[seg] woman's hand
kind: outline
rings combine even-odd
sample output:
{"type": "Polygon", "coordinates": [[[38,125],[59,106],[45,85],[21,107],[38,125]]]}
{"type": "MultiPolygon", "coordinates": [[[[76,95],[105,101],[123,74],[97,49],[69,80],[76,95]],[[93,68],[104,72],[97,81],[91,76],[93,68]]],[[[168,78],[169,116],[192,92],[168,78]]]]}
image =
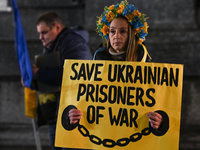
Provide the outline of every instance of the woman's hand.
{"type": "Polygon", "coordinates": [[[159,113],[155,112],[149,112],[147,116],[149,117],[149,121],[152,127],[152,128],[157,129],[159,128],[162,122],[162,117],[159,113]]]}
{"type": "Polygon", "coordinates": [[[76,109],[72,109],[69,111],[69,115],[68,116],[70,120],[70,124],[74,124],[78,122],[81,118],[83,114],[80,110],[76,109]]]}

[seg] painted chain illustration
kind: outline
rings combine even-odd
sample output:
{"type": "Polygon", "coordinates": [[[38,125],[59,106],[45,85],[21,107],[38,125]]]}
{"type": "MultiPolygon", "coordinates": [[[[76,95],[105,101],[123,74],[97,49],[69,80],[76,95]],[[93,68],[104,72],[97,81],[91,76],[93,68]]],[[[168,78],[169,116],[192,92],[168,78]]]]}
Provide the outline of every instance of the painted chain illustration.
{"type": "Polygon", "coordinates": [[[159,110],[160,111],[155,111],[162,115],[163,119],[163,122],[159,130],[156,130],[152,128],[150,124],[149,123],[149,127],[145,128],[139,134],[139,132],[131,134],[129,137],[124,137],[115,141],[111,139],[102,139],[96,135],[91,135],[88,130],[84,126],[79,124],[79,122],[78,122],[74,125],[72,125],[68,122],[70,121],[65,119],[68,118],[69,111],[72,109],[76,109],[76,107],[72,105],[68,105],[64,110],[62,114],[62,125],[64,129],[69,130],[67,131],[73,130],[76,128],[78,128],[78,130],[82,136],[87,137],[88,137],[91,142],[97,145],[101,145],[101,144],[105,147],[111,148],[115,146],[119,146],[122,147],[127,145],[131,142],[136,142],[143,138],[142,137],[142,136],[146,136],[152,133],[153,134],[156,136],[162,136],[168,131],[169,127],[169,118],[167,114],[163,111],[159,110]]]}

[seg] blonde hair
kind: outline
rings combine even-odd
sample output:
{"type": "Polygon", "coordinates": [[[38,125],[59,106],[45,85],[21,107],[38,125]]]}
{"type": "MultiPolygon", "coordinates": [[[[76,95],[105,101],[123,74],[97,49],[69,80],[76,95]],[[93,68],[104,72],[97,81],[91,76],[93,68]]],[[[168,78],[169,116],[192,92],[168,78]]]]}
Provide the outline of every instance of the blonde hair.
{"type": "Polygon", "coordinates": [[[131,26],[129,22],[128,28],[129,32],[128,30],[129,33],[128,38],[128,43],[126,51],[126,61],[137,61],[137,51],[139,40],[140,39],[135,36],[135,32],[133,28],[131,26]]]}
{"type": "MultiPolygon", "coordinates": [[[[135,36],[135,32],[133,27],[132,29],[132,25],[131,27],[130,23],[128,23],[128,42],[126,50],[126,61],[137,61],[137,51],[139,40],[139,38],[135,36]]],[[[110,41],[109,39],[105,41],[104,45],[106,45],[108,51],[111,46],[110,41]]],[[[126,18],[122,17],[120,18],[125,18],[123,19],[127,20],[126,18]]]]}

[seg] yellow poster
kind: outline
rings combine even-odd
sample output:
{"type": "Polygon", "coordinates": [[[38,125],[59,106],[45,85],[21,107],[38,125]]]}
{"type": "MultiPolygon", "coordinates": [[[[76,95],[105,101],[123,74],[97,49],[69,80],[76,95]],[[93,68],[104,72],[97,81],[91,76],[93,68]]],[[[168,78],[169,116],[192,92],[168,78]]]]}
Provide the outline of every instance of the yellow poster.
{"type": "Polygon", "coordinates": [[[116,61],[78,60],[65,60],[62,86],[61,91],[61,97],[58,116],[56,132],[56,138],[55,145],[60,147],[88,149],[105,150],[111,149],[120,150],[128,150],[132,149],[139,150],[179,150],[179,144],[180,123],[181,109],[182,90],[183,74],[183,65],[175,64],[151,63],[136,62],[116,61]],[[159,130],[152,129],[146,114],[151,111],[156,111],[162,115],[163,121],[159,130]],[[68,113],[71,108],[76,108],[82,111],[83,115],[79,122],[75,125],[71,125],[68,120],[68,113]]]}

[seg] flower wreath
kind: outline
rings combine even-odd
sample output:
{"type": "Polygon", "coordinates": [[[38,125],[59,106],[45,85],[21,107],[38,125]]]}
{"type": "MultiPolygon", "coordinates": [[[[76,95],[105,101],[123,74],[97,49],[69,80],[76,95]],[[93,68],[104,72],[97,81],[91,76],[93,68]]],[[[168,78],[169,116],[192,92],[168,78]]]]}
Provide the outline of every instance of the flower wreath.
{"type": "Polygon", "coordinates": [[[135,33],[136,36],[139,37],[139,42],[142,43],[145,39],[145,37],[148,33],[147,29],[149,27],[146,21],[145,14],[141,14],[134,6],[135,5],[129,5],[127,1],[127,0],[123,1],[122,0],[120,4],[112,5],[108,7],[106,6],[103,13],[99,18],[98,16],[97,27],[97,33],[104,39],[108,39],[109,35],[109,30],[110,24],[112,21],[113,20],[120,16],[127,18],[128,22],[134,27],[135,33]]]}

